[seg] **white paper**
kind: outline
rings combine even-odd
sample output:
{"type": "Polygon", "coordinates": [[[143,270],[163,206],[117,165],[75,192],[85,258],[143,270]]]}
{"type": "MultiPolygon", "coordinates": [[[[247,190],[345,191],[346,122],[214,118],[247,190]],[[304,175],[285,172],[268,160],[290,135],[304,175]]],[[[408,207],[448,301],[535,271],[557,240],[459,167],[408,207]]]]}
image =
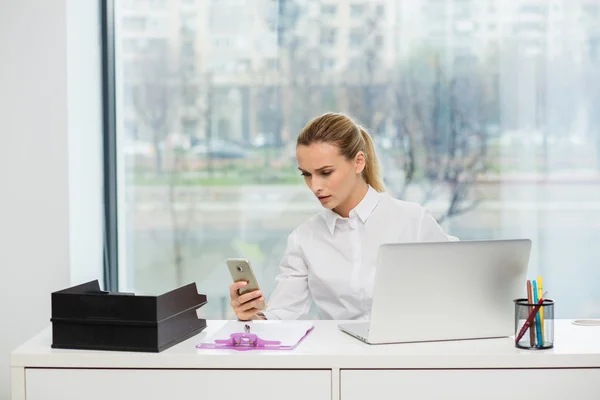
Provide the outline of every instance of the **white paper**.
{"type": "Polygon", "coordinates": [[[218,331],[201,342],[213,344],[215,340],[225,340],[229,339],[232,333],[244,333],[246,323],[250,328],[250,333],[256,334],[260,339],[264,340],[281,342],[278,346],[295,346],[300,340],[313,326],[312,322],[300,321],[264,321],[229,321],[218,331]]]}

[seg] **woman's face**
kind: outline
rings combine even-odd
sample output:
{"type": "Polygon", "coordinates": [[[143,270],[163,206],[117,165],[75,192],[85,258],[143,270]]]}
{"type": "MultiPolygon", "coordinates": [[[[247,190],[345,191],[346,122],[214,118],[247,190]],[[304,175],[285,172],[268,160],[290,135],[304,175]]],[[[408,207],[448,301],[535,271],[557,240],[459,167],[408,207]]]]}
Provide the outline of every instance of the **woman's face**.
{"type": "Polygon", "coordinates": [[[329,209],[334,209],[345,202],[362,179],[361,175],[365,162],[363,153],[359,152],[353,160],[347,160],[340,152],[337,146],[329,143],[314,143],[308,146],[299,144],[296,149],[296,155],[299,169],[304,177],[305,183],[317,197],[323,206],[329,209]]]}

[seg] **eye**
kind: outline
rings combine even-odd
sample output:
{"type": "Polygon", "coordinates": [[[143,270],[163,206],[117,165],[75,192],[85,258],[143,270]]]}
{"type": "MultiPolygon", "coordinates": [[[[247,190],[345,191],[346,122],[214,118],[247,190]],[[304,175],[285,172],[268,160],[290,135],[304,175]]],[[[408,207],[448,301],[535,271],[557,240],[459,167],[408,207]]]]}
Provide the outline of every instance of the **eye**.
{"type": "Polygon", "coordinates": [[[326,171],[322,172],[322,175],[326,176],[330,175],[333,171],[326,171]]]}
{"type": "Polygon", "coordinates": [[[305,172],[303,172],[302,171],[301,176],[306,177],[310,176],[310,174],[305,172]]]}

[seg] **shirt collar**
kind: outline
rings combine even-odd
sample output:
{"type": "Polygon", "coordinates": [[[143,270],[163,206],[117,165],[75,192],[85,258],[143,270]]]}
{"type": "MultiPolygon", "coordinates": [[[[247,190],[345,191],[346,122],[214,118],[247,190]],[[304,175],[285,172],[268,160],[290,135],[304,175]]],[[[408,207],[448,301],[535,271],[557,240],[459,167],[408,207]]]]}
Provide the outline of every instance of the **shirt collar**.
{"type": "MultiPolygon", "coordinates": [[[[364,224],[377,205],[380,198],[379,193],[368,184],[368,190],[365,196],[357,206],[350,211],[349,216],[352,217],[355,213],[364,224]]],[[[324,216],[325,221],[330,232],[333,236],[335,229],[336,221],[343,218],[341,216],[332,210],[326,208],[324,216]]]]}

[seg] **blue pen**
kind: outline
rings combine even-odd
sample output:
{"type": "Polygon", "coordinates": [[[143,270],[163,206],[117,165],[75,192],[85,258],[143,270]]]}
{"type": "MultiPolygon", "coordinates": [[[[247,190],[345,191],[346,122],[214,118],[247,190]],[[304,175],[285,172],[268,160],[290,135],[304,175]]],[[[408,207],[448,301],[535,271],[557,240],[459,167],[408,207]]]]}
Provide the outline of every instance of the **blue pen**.
{"type": "MultiPolygon", "coordinates": [[[[543,341],[541,327],[540,319],[539,314],[539,310],[536,314],[535,319],[537,335],[538,347],[543,347],[543,341]]],[[[533,291],[534,303],[536,303],[537,304],[539,300],[538,297],[537,282],[534,280],[532,280],[533,291]]]]}

